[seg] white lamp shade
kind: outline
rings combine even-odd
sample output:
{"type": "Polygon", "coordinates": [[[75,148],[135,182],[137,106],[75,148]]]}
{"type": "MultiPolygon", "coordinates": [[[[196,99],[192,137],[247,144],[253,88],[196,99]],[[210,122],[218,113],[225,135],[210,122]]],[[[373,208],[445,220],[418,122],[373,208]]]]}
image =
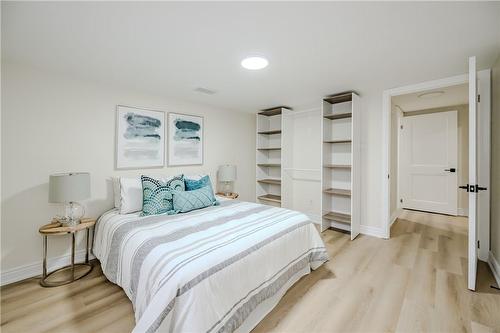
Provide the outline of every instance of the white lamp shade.
{"type": "Polygon", "coordinates": [[[237,175],[236,166],[234,165],[223,165],[219,167],[218,174],[219,181],[224,182],[231,182],[236,180],[237,175]]]}
{"type": "Polygon", "coordinates": [[[85,199],[90,196],[90,173],[65,173],[63,174],[58,174],[50,175],[49,180],[49,203],[62,203],[73,202],[85,199]]]}

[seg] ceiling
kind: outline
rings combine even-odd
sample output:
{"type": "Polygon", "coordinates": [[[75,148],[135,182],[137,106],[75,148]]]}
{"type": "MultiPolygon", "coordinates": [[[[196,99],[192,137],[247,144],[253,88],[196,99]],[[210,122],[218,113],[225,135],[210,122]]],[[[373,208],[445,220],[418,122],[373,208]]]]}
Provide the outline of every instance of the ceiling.
{"type": "Polygon", "coordinates": [[[415,111],[458,105],[468,104],[468,84],[462,84],[460,85],[451,86],[444,88],[431,90],[396,96],[392,98],[392,102],[395,106],[399,106],[403,112],[408,112],[415,111]],[[439,92],[443,92],[443,94],[439,96],[434,96],[430,95],[421,97],[418,96],[425,93],[434,92],[439,92]]]}
{"type": "Polygon", "coordinates": [[[216,2],[2,2],[2,61],[25,64],[85,79],[114,84],[162,96],[207,104],[227,109],[250,112],[277,105],[289,105],[296,108],[318,105],[321,98],[328,94],[354,89],[361,94],[434,79],[465,73],[467,69],[467,56],[476,55],[479,69],[491,67],[500,52],[500,3],[466,2],[385,2],[381,3],[343,2],[216,2]],[[269,59],[269,67],[259,71],[247,71],[240,66],[240,60],[249,55],[263,55],[269,59]],[[212,96],[195,91],[199,87],[216,91],[212,96]]]}

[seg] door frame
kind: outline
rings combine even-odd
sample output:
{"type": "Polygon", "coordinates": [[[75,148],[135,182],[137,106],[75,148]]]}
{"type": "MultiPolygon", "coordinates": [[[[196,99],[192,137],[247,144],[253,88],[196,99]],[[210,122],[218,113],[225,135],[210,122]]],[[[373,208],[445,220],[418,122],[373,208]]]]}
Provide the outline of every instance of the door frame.
{"type": "MultiPolygon", "coordinates": [[[[389,239],[391,222],[390,209],[390,169],[391,155],[390,151],[391,137],[391,103],[392,97],[406,94],[413,93],[468,83],[468,73],[450,77],[389,89],[383,91],[382,102],[382,172],[381,176],[382,184],[382,209],[381,214],[383,234],[384,238],[389,239]]],[[[478,124],[482,129],[481,133],[482,153],[485,162],[477,166],[483,171],[484,179],[480,182],[488,188],[487,195],[489,204],[490,186],[490,175],[491,135],[491,127],[489,123],[491,115],[491,69],[477,71],[478,83],[478,92],[481,96],[480,111],[487,115],[480,119],[488,124],[478,124]]],[[[488,216],[487,222],[478,226],[478,238],[481,245],[478,254],[480,260],[487,261],[489,250],[490,221],[488,216]]]]}

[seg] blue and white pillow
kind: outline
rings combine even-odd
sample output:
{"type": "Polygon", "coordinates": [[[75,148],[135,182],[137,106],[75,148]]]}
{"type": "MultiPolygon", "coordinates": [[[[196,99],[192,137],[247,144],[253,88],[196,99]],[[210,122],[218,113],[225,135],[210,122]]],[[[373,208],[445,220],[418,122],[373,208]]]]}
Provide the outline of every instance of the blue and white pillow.
{"type": "Polygon", "coordinates": [[[178,191],[180,192],[185,190],[184,177],[182,174],[171,178],[166,181],[156,179],[146,176],[141,176],[143,191],[143,203],[142,216],[165,214],[175,214],[172,191],[178,191]]]}
{"type": "Polygon", "coordinates": [[[185,185],[185,189],[186,191],[190,191],[200,189],[208,185],[212,185],[211,184],[210,176],[206,175],[198,179],[194,179],[184,178],[185,185]]]}
{"type": "Polygon", "coordinates": [[[206,186],[196,190],[186,191],[172,190],[173,198],[173,208],[176,213],[183,213],[219,204],[214,195],[211,185],[206,186]]]}

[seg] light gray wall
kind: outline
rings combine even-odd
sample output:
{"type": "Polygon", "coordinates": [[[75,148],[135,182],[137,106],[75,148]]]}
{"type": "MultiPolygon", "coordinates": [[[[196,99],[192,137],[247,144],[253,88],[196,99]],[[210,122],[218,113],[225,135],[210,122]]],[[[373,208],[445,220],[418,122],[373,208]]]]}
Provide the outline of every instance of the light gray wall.
{"type": "Polygon", "coordinates": [[[490,219],[490,243],[491,251],[498,262],[500,262],[500,56],[496,61],[492,69],[492,102],[491,125],[491,185],[490,210],[491,214],[490,219]]]}
{"type": "MultiPolygon", "coordinates": [[[[206,172],[215,177],[218,165],[227,163],[237,165],[238,177],[234,188],[243,200],[254,201],[255,195],[255,115],[145,95],[117,87],[111,87],[12,64],[2,63],[2,171],[1,256],[2,274],[9,269],[40,262],[42,253],[42,238],[38,233],[38,228],[59,212],[59,206],[47,204],[48,176],[55,172],[86,171],[91,173],[91,199],[84,202],[88,216],[96,217],[113,206],[113,198],[110,177],[122,175],[197,173],[206,172]],[[115,121],[117,104],[142,107],[169,112],[178,112],[204,116],[205,160],[202,166],[120,171],[115,170],[115,121]]],[[[55,237],[49,240],[49,258],[69,253],[69,239],[65,237],[55,237]]],[[[83,248],[83,239],[79,238],[79,248],[83,248]]]]}

